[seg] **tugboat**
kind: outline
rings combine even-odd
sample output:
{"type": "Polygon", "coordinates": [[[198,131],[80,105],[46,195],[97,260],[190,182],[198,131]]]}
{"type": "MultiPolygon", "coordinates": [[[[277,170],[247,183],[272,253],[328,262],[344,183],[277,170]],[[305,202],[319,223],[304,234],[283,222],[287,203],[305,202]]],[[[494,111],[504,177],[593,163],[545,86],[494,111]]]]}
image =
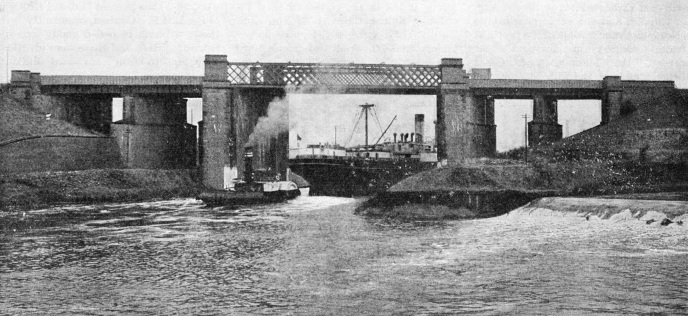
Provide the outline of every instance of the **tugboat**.
{"type": "Polygon", "coordinates": [[[245,164],[243,181],[236,181],[233,188],[226,190],[215,190],[202,192],[197,198],[205,202],[207,206],[226,206],[247,205],[266,204],[280,202],[286,200],[293,199],[301,195],[299,188],[295,182],[289,181],[256,181],[254,176],[253,163],[253,152],[252,147],[248,146],[245,149],[244,160],[245,164]]]}

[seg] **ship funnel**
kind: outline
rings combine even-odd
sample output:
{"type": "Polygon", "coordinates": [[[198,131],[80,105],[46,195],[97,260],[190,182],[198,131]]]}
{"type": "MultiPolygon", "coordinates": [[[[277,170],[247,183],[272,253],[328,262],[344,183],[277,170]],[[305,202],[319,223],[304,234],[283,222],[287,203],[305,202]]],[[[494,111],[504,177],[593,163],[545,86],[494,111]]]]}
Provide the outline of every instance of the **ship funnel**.
{"type": "Polygon", "coordinates": [[[423,143],[424,125],[424,114],[416,114],[415,117],[415,128],[416,142],[421,143],[423,143]]]}
{"type": "Polygon", "coordinates": [[[249,145],[248,145],[244,147],[244,181],[249,184],[253,183],[253,147],[249,145]]]}
{"type": "Polygon", "coordinates": [[[397,141],[397,133],[393,133],[394,141],[395,144],[397,141]]]}

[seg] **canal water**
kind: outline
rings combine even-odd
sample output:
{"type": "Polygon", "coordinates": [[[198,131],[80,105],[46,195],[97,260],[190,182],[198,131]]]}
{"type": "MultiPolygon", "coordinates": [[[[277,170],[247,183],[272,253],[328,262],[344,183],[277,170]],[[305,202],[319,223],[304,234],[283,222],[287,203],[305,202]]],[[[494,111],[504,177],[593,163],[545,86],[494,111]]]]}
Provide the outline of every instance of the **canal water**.
{"type": "Polygon", "coordinates": [[[359,217],[352,212],[362,200],[330,197],[301,197],[287,203],[241,209],[209,208],[193,199],[138,203],[60,207],[17,214],[0,214],[0,315],[436,315],[470,314],[487,315],[513,315],[688,314],[688,225],[659,226],[637,221],[617,221],[555,216],[536,217],[508,215],[489,219],[442,222],[397,222],[359,217]]]}

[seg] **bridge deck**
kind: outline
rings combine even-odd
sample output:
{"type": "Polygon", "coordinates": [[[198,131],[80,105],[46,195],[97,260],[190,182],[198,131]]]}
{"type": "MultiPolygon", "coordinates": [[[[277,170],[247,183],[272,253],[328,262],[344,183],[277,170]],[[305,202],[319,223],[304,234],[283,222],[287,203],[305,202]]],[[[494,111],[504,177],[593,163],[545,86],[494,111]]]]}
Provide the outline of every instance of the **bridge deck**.
{"type": "Polygon", "coordinates": [[[530,99],[536,94],[556,97],[559,99],[601,99],[603,92],[603,82],[600,80],[535,80],[513,79],[479,79],[469,81],[469,86],[475,95],[491,96],[497,99],[530,99]]]}
{"type": "Polygon", "coordinates": [[[41,76],[41,89],[42,93],[53,94],[84,94],[107,95],[113,96],[131,94],[171,94],[183,97],[201,97],[203,78],[202,76],[41,76]]]}
{"type": "Polygon", "coordinates": [[[66,85],[106,85],[129,86],[149,86],[172,85],[179,85],[184,86],[186,85],[201,86],[203,81],[203,76],[72,76],[59,75],[55,76],[41,76],[41,86],[66,85]]]}
{"type": "MultiPolygon", "coordinates": [[[[246,64],[234,74],[229,74],[227,81],[204,82],[203,76],[41,76],[41,83],[44,93],[55,94],[123,94],[130,93],[153,94],[176,94],[188,97],[200,97],[203,87],[226,88],[273,88],[286,87],[292,93],[323,94],[404,94],[437,95],[441,80],[434,67],[425,65],[375,65],[366,69],[366,65],[346,65],[328,64],[315,66],[311,64],[265,65],[257,67],[253,64],[246,64]]],[[[467,83],[474,94],[506,99],[523,99],[530,98],[535,94],[551,95],[563,99],[600,99],[603,92],[603,80],[537,80],[515,79],[472,79],[467,83]]],[[[623,86],[640,85],[644,86],[673,87],[673,82],[669,81],[644,82],[622,81],[623,86]]]]}
{"type": "Polygon", "coordinates": [[[514,79],[474,79],[469,81],[469,87],[477,89],[557,89],[603,89],[603,84],[601,80],[536,80],[514,79]]]}

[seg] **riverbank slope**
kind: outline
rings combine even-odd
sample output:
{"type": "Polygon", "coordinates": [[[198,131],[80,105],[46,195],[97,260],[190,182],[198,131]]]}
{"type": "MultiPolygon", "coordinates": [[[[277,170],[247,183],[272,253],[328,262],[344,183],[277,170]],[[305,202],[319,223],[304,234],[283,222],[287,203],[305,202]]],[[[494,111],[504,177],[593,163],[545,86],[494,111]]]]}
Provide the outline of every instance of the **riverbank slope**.
{"type": "Polygon", "coordinates": [[[195,170],[158,170],[136,169],[94,169],[92,170],[24,173],[6,175],[0,182],[0,211],[12,211],[33,209],[61,204],[137,201],[156,199],[166,199],[174,197],[194,197],[203,190],[195,170]]]}

